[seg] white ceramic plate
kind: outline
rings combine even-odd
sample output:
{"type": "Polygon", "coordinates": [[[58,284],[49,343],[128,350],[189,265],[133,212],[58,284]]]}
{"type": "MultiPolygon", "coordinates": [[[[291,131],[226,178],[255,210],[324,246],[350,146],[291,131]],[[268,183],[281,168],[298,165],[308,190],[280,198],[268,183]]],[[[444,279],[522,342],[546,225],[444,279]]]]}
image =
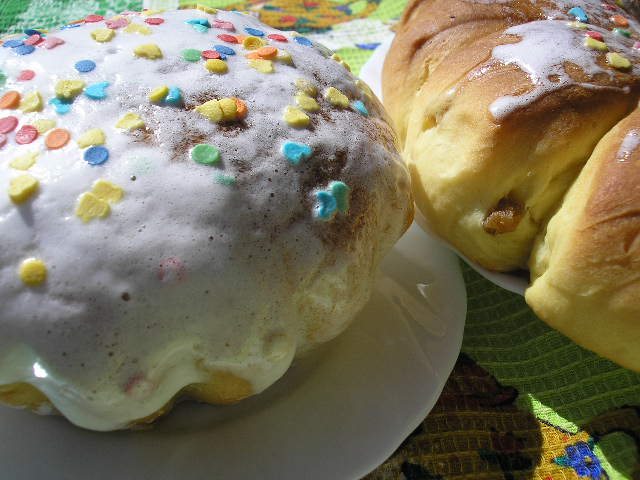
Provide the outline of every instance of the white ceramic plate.
{"type": "MultiPolygon", "coordinates": [[[[393,39],[393,35],[376,49],[370,59],[362,68],[360,72],[360,77],[367,82],[378,97],[382,100],[382,71],[384,60],[390,49],[393,39]]],[[[443,242],[447,247],[454,250],[468,264],[475,270],[493,283],[505,289],[518,294],[523,295],[528,285],[528,281],[520,276],[504,273],[495,272],[488,270],[467,258],[459,252],[449,245],[443,242]]],[[[416,220],[431,236],[435,235],[430,230],[425,219],[417,214],[416,220]]]]}
{"type": "Polygon", "coordinates": [[[0,478],[16,480],[135,479],[171,480],[178,479],[342,480],[360,478],[385,460],[426,415],[436,402],[459,353],[466,311],[466,292],[455,255],[430,237],[414,224],[385,260],[372,299],[347,331],[322,349],[297,363],[279,382],[262,394],[230,407],[216,407],[191,403],[180,405],[150,431],[105,433],[90,432],[74,427],[60,417],[40,417],[29,412],[0,407],[0,478]]]}

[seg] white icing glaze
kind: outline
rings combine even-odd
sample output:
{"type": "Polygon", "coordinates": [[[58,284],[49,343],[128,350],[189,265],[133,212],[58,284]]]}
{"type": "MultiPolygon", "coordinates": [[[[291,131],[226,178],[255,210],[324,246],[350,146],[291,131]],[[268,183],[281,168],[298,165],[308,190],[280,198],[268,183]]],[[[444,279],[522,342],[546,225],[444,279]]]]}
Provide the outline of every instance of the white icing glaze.
{"type": "MultiPolygon", "coordinates": [[[[408,206],[407,174],[392,144],[372,141],[372,132],[392,132],[343,67],[322,55],[318,49],[293,42],[269,42],[291,53],[295,67],[275,61],[275,73],[265,75],[249,67],[244,47],[217,40],[216,35],[230,32],[214,28],[201,34],[184,21],[196,18],[217,18],[234,23],[238,35],[247,27],[280,34],[249,16],[227,11],[213,16],[193,9],[152,15],[167,20],[147,35],[125,33],[121,27],[111,42],[96,43],[89,32],[106,26],[104,21],[49,34],[67,42],[50,51],[42,48],[22,57],[8,48],[0,48],[0,68],[9,76],[5,90],[40,91],[45,102],[53,98],[57,80],[82,79],[88,84],[109,81],[108,98],[98,101],[79,95],[67,115],[57,115],[50,104],[38,113],[2,112],[19,117],[20,126],[44,118],[55,119],[58,127],[71,131],[72,141],[60,150],[46,150],[43,136],[30,145],[17,145],[13,132],[0,152],[0,230],[4,236],[0,253],[0,328],[0,384],[24,381],[36,385],[69,420],[84,427],[99,430],[117,429],[160,408],[184,385],[209,380],[205,369],[229,372],[249,381],[255,394],[265,389],[285,373],[296,353],[337,335],[369,297],[374,267],[400,234],[408,206]],[[373,227],[348,239],[345,248],[331,243],[339,223],[315,220],[312,193],[334,179],[365,192],[373,227]],[[323,91],[327,85],[336,87],[353,100],[363,100],[372,115],[367,119],[352,109],[340,109],[318,96],[322,111],[311,114],[312,128],[294,129],[282,121],[283,108],[294,104],[295,78],[305,77],[323,91]],[[111,215],[84,223],[74,213],[78,197],[101,178],[124,189],[124,198],[111,206],[111,215]],[[6,194],[10,179],[21,173],[8,165],[13,158],[34,151],[41,152],[28,172],[40,181],[39,192],[21,206],[13,203],[6,194]],[[209,100],[235,96],[245,102],[249,111],[244,124],[215,125],[189,108],[209,100]],[[184,62],[179,53],[185,48],[210,49],[215,43],[232,48],[238,53],[228,57],[229,73],[220,76],[207,71],[203,62],[184,62]],[[103,128],[110,157],[104,165],[89,166],[75,140],[91,128],[103,128]],[[17,273],[22,260],[31,257],[43,260],[48,268],[47,282],[39,287],[25,287],[17,273]],[[146,96],[152,89],[163,84],[180,87],[189,109],[151,104],[146,96]],[[213,143],[221,152],[220,166],[204,166],[190,160],[188,148],[199,143],[213,143]],[[283,141],[311,144],[315,154],[294,166],[281,155],[283,141]],[[116,121],[128,112],[139,113],[151,132],[126,133],[115,127],[116,121]],[[133,56],[135,46],[150,43],[158,44],[165,56],[157,61],[133,56]],[[314,172],[339,157],[346,158],[337,178],[314,179],[314,172]],[[74,71],[76,60],[93,59],[98,67],[88,74],[74,71]],[[235,177],[238,183],[230,187],[213,182],[215,172],[235,177]],[[24,68],[37,72],[33,80],[21,83],[15,79],[24,68]]],[[[144,17],[128,16],[132,22],[143,24],[144,17]]]]}
{"type": "Polygon", "coordinates": [[[635,130],[635,129],[628,132],[625,136],[617,152],[616,156],[616,160],[622,162],[627,161],[633,152],[637,149],[640,144],[640,130],[635,130]]]}

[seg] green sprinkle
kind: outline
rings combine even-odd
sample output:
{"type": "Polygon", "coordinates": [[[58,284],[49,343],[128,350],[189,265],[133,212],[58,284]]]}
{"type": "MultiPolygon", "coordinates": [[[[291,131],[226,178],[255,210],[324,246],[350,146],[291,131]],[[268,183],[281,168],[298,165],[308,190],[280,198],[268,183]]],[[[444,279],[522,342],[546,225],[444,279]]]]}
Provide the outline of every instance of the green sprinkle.
{"type": "Polygon", "coordinates": [[[224,175],[225,174],[216,173],[214,176],[214,181],[215,179],[216,183],[228,186],[234,185],[237,181],[235,177],[224,175]]]}
{"type": "Polygon", "coordinates": [[[7,76],[4,72],[0,71],[0,88],[2,88],[4,87],[6,82],[7,76]]]}
{"type": "Polygon", "coordinates": [[[217,163],[220,159],[220,155],[219,150],[215,147],[211,145],[205,144],[199,144],[192,149],[191,154],[192,159],[196,162],[202,164],[207,165],[211,165],[217,163]]]}
{"type": "Polygon", "coordinates": [[[196,49],[186,49],[181,52],[182,58],[186,61],[192,62],[196,62],[200,60],[201,58],[201,51],[196,49]]]}
{"type": "Polygon", "coordinates": [[[619,28],[614,28],[613,31],[618,34],[622,35],[629,38],[631,37],[631,32],[628,30],[623,29],[619,28]]]}

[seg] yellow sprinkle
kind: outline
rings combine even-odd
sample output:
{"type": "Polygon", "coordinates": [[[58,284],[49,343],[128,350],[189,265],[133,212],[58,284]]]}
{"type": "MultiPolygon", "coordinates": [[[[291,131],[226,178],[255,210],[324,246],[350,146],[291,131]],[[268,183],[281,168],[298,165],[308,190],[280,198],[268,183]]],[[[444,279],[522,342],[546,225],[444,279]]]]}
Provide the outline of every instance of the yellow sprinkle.
{"type": "Polygon", "coordinates": [[[28,199],[32,195],[36,192],[39,183],[37,179],[28,174],[24,174],[10,180],[8,195],[14,203],[22,203],[28,199]]]}
{"type": "Polygon", "coordinates": [[[210,59],[205,62],[205,68],[210,71],[216,73],[220,73],[220,74],[228,72],[228,67],[225,61],[218,59],[210,59]]]}
{"type": "Polygon", "coordinates": [[[111,29],[100,28],[92,31],[91,34],[92,38],[98,42],[102,43],[111,41],[115,35],[115,31],[111,29]]]}
{"type": "Polygon", "coordinates": [[[286,106],[283,118],[290,126],[299,127],[308,126],[310,119],[303,111],[296,107],[290,106],[286,106]]]}
{"type": "Polygon", "coordinates": [[[104,131],[98,128],[94,128],[89,130],[80,136],[80,137],[77,141],[78,146],[81,148],[85,148],[90,146],[101,145],[105,144],[105,136],[104,131]]]}
{"type": "Polygon", "coordinates": [[[317,93],[317,89],[309,80],[300,77],[296,79],[294,84],[297,90],[306,94],[310,96],[315,96],[317,93]]]}
{"type": "Polygon", "coordinates": [[[85,222],[88,222],[94,218],[106,217],[110,212],[110,207],[108,202],[100,199],[92,193],[84,192],[79,198],[75,214],[85,222]]]}
{"type": "Polygon", "coordinates": [[[107,181],[103,180],[98,180],[94,185],[91,193],[96,197],[101,200],[105,201],[109,203],[115,203],[121,200],[124,194],[123,189],[107,181]]]}
{"type": "Polygon", "coordinates": [[[81,93],[85,86],[85,82],[78,80],[62,80],[58,81],[55,87],[55,92],[57,97],[67,99],[72,99],[81,93]]]}
{"type": "Polygon", "coordinates": [[[127,27],[123,28],[126,33],[132,33],[146,35],[150,35],[152,32],[150,28],[144,25],[142,25],[134,23],[130,23],[127,27]]]}
{"type": "Polygon", "coordinates": [[[293,61],[291,56],[287,51],[280,49],[279,49],[278,53],[275,59],[277,61],[291,65],[293,64],[293,61]]]}
{"type": "Polygon", "coordinates": [[[134,49],[134,53],[136,56],[143,57],[151,59],[155,59],[162,58],[163,56],[162,52],[158,46],[152,42],[148,44],[140,45],[134,49]]]}
{"type": "Polygon", "coordinates": [[[10,163],[10,167],[20,170],[27,170],[35,164],[35,160],[39,153],[37,152],[31,152],[33,153],[28,153],[17,157],[13,159],[10,163]]]}
{"type": "Polygon", "coordinates": [[[127,21],[127,23],[130,23],[129,19],[126,16],[122,15],[116,15],[110,19],[110,21],[114,21],[116,20],[123,19],[127,21]]]}
{"type": "Polygon", "coordinates": [[[349,101],[346,95],[345,95],[339,90],[333,87],[329,87],[324,93],[324,97],[330,101],[334,105],[341,107],[349,107],[349,101]]]}
{"type": "Polygon", "coordinates": [[[609,52],[611,53],[607,53],[606,58],[607,62],[613,67],[619,69],[627,69],[631,67],[631,63],[628,59],[617,53],[613,53],[609,52]]]}
{"type": "Polygon", "coordinates": [[[254,50],[264,46],[264,45],[261,39],[255,36],[247,36],[243,41],[242,43],[244,48],[248,50],[254,50]]]}
{"type": "Polygon", "coordinates": [[[294,98],[298,106],[302,108],[303,110],[313,112],[318,111],[320,107],[316,100],[304,93],[300,92],[300,93],[296,94],[294,98]]]}
{"type": "Polygon", "coordinates": [[[156,10],[144,10],[140,12],[140,15],[146,16],[150,16],[165,12],[167,10],[162,9],[158,9],[156,10]]]}
{"type": "Polygon", "coordinates": [[[334,54],[329,58],[331,58],[339,63],[345,68],[349,71],[351,71],[351,69],[349,65],[339,56],[335,54],[334,54]]]}
{"type": "Polygon", "coordinates": [[[224,115],[221,107],[218,100],[210,100],[201,105],[200,105],[195,108],[196,112],[197,112],[207,118],[212,122],[216,122],[217,123],[223,121],[224,115]]]}
{"type": "Polygon", "coordinates": [[[217,9],[212,8],[201,4],[197,4],[196,7],[199,10],[209,14],[215,14],[217,13],[217,9]]]}
{"type": "Polygon", "coordinates": [[[41,111],[43,107],[42,98],[39,92],[33,92],[26,95],[19,104],[19,108],[22,112],[26,113],[38,111],[41,111]]]}
{"type": "Polygon", "coordinates": [[[588,37],[585,37],[584,46],[594,49],[602,51],[604,51],[608,50],[608,46],[603,42],[597,40],[591,37],[586,36],[588,37]]]}
{"type": "Polygon", "coordinates": [[[620,7],[625,7],[624,2],[621,0],[616,0],[616,4],[620,7]]]}
{"type": "Polygon", "coordinates": [[[145,126],[145,124],[139,115],[135,113],[127,113],[116,123],[116,127],[125,129],[129,130],[133,130],[141,128],[145,126]]]}
{"type": "Polygon", "coordinates": [[[224,98],[217,101],[223,113],[223,120],[233,120],[236,118],[237,110],[237,104],[233,99],[229,98],[224,98]]]}
{"type": "Polygon", "coordinates": [[[42,261],[31,258],[23,261],[19,269],[19,275],[23,283],[29,286],[36,286],[41,284],[46,280],[47,274],[47,267],[42,261]]]}
{"type": "Polygon", "coordinates": [[[581,29],[588,29],[589,27],[590,26],[584,23],[573,21],[575,22],[568,22],[567,24],[569,27],[581,29]]]}
{"type": "Polygon", "coordinates": [[[169,87],[166,85],[165,85],[154,88],[148,96],[149,100],[153,102],[158,102],[162,100],[167,96],[169,92],[169,87]]]}
{"type": "Polygon", "coordinates": [[[250,59],[249,62],[249,66],[257,70],[262,73],[274,73],[273,63],[271,60],[255,59],[250,59]]]}
{"type": "Polygon", "coordinates": [[[56,122],[55,120],[47,119],[40,119],[33,122],[33,126],[37,129],[38,133],[41,135],[45,133],[50,130],[56,126],[56,122]]]}
{"type": "Polygon", "coordinates": [[[359,79],[355,81],[356,85],[359,89],[360,89],[367,99],[371,100],[373,96],[373,93],[370,87],[363,81],[359,79]]]}

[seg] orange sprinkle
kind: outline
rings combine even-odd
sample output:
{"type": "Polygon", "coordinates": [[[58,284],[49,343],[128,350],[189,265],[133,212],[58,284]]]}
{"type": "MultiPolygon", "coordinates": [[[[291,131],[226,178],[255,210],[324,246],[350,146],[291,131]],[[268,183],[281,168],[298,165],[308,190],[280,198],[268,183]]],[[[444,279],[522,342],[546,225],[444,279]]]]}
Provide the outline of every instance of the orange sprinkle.
{"type": "Polygon", "coordinates": [[[277,55],[278,49],[272,46],[265,46],[258,48],[255,52],[261,57],[259,58],[268,59],[274,58],[277,55]]]}
{"type": "Polygon", "coordinates": [[[238,43],[242,44],[245,38],[247,38],[247,35],[235,35],[238,41],[238,43]]]}
{"type": "Polygon", "coordinates": [[[627,19],[619,15],[614,15],[610,18],[615,24],[621,27],[628,27],[629,23],[627,19]]]}
{"type": "Polygon", "coordinates": [[[70,134],[68,130],[62,129],[54,129],[47,136],[45,141],[45,145],[50,149],[58,149],[63,147],[67,144],[70,139],[70,134]]]}
{"type": "Polygon", "coordinates": [[[262,59],[262,58],[258,53],[254,51],[255,52],[251,52],[245,55],[246,58],[251,59],[262,59]]]}
{"type": "Polygon", "coordinates": [[[20,94],[16,91],[7,91],[0,99],[0,109],[13,109],[17,108],[20,102],[20,98],[21,98],[20,94]]]}
{"type": "Polygon", "coordinates": [[[232,99],[236,104],[236,117],[239,118],[246,116],[247,112],[247,107],[245,103],[241,100],[237,98],[233,97],[232,99]]]}

